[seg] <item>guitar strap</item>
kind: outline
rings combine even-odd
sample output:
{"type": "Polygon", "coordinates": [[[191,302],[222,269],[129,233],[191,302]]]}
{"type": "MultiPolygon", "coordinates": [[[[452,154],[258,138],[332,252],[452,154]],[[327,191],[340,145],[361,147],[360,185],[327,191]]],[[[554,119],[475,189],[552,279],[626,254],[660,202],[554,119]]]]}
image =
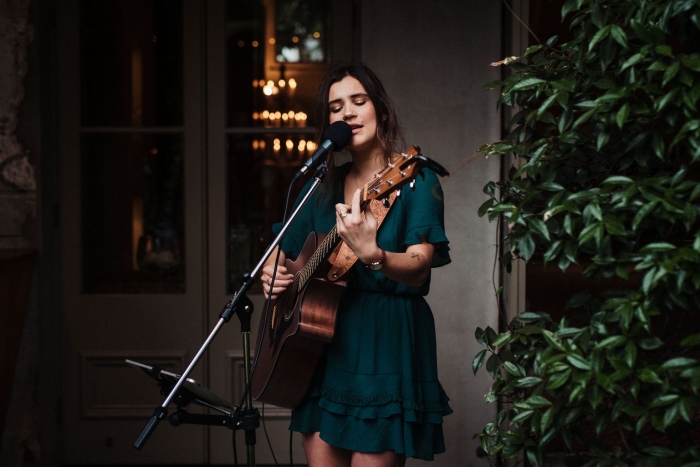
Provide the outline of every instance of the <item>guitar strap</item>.
{"type": "MultiPolygon", "coordinates": [[[[343,240],[331,254],[328,260],[332,265],[327,275],[327,279],[331,281],[336,281],[342,277],[353,265],[358,259],[352,250],[348,247],[343,240]]],[[[377,229],[378,229],[388,213],[395,200],[398,192],[395,190],[388,196],[388,207],[386,207],[382,201],[376,199],[370,200],[370,208],[377,222],[377,229]]]]}

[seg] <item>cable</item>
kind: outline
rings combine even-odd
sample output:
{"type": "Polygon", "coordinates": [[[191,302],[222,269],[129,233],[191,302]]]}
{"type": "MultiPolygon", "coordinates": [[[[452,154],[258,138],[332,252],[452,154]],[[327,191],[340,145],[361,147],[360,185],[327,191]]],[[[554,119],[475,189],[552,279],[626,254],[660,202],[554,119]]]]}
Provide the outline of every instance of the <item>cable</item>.
{"type": "Polygon", "coordinates": [[[234,463],[235,467],[238,467],[237,444],[236,446],[236,429],[232,430],[233,447],[234,463]]]}
{"type": "Polygon", "coordinates": [[[293,460],[293,453],[292,449],[293,445],[293,433],[294,433],[291,429],[290,432],[289,451],[290,467],[294,467],[293,460]]]}
{"type": "Polygon", "coordinates": [[[266,427],[264,413],[265,407],[265,403],[263,403],[262,406],[262,417],[261,415],[264,432],[273,458],[275,465],[279,467],[279,465],[276,459],[276,457],[273,450],[270,439],[267,432],[266,427]]]}

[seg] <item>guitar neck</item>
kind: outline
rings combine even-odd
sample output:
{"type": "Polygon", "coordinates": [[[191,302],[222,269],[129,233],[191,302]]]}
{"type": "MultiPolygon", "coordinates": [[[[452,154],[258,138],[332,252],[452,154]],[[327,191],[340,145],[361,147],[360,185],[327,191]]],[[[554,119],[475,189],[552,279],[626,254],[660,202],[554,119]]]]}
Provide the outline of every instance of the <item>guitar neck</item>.
{"type": "Polygon", "coordinates": [[[298,291],[302,290],[313,276],[320,264],[329,257],[330,254],[340,241],[340,237],[337,231],[337,226],[334,226],[319,246],[301,271],[298,276],[298,291]]]}

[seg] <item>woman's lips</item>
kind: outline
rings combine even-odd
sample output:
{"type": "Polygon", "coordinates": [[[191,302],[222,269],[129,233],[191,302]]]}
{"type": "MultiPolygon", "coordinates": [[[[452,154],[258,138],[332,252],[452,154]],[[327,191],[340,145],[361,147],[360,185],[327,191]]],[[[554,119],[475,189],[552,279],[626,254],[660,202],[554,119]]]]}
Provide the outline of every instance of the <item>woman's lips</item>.
{"type": "Polygon", "coordinates": [[[362,128],[362,126],[351,125],[352,133],[353,135],[358,133],[362,128]]]}

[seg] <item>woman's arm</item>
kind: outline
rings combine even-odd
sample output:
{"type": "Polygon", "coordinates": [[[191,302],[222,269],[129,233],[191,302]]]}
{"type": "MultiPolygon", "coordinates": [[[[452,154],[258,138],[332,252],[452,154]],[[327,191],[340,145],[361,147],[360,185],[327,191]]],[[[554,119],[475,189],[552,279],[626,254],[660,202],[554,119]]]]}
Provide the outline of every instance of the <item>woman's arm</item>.
{"type": "MultiPolygon", "coordinates": [[[[357,190],[353,196],[352,205],[336,204],[336,216],[338,223],[337,229],[340,236],[348,245],[362,263],[367,264],[378,261],[382,258],[382,253],[376,242],[377,222],[368,206],[365,213],[366,221],[362,219],[359,204],[361,190],[357,190]],[[348,213],[344,216],[340,214],[348,213]]],[[[380,271],[392,280],[411,286],[418,287],[422,286],[429,276],[435,250],[434,246],[426,241],[425,237],[421,235],[421,243],[409,246],[406,253],[386,252],[386,257],[380,271]]]]}
{"type": "MultiPolygon", "coordinates": [[[[271,297],[274,302],[278,297],[286,288],[291,283],[294,276],[291,274],[287,274],[287,268],[284,266],[286,257],[283,251],[280,254],[279,265],[277,268],[276,278],[274,282],[271,297]]],[[[268,258],[264,266],[260,277],[263,287],[263,291],[266,298],[269,298],[270,294],[270,288],[271,278],[273,273],[275,260],[279,248],[278,246],[268,258]]]]}

